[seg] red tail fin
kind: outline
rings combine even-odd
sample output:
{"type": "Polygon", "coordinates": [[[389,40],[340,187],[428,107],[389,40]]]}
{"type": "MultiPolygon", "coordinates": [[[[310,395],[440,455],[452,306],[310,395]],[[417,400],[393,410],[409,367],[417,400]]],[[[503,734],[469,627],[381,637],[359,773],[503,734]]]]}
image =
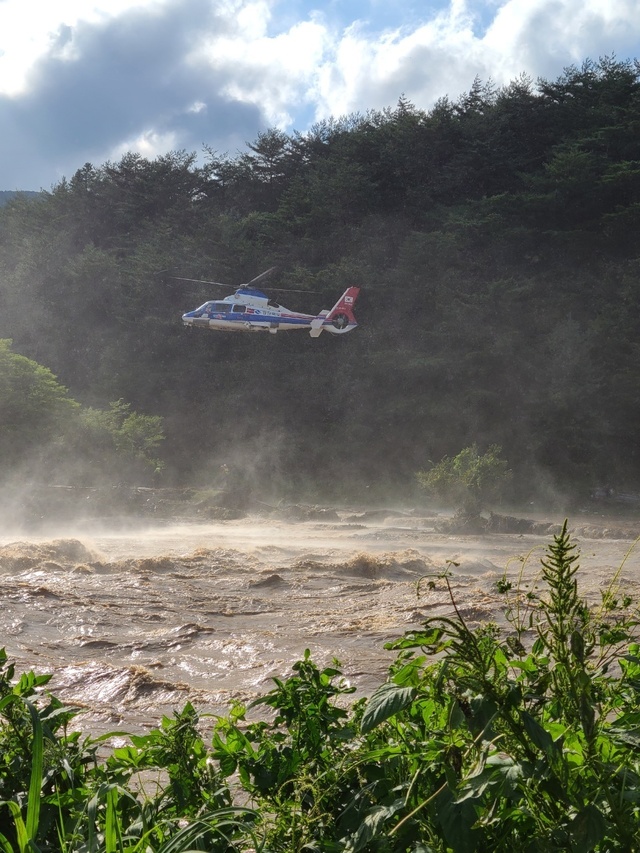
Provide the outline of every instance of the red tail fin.
{"type": "Polygon", "coordinates": [[[353,324],[357,324],[354,316],[353,309],[360,290],[358,287],[349,287],[331,310],[325,319],[325,323],[329,321],[333,321],[338,315],[346,315],[349,325],[353,324]]]}
{"type": "Polygon", "coordinates": [[[329,312],[323,311],[310,322],[310,337],[318,337],[324,329],[332,334],[342,334],[351,331],[358,326],[353,310],[360,288],[356,287],[349,287],[329,312]]]}

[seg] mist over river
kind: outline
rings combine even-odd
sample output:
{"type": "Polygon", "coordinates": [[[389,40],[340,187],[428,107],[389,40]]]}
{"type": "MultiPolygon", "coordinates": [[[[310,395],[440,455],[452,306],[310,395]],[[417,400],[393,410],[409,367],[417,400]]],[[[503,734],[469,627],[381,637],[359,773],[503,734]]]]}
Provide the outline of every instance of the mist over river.
{"type": "MultiPolygon", "coordinates": [[[[225,713],[232,699],[248,700],[270,689],[272,676],[285,677],[307,647],[319,664],[340,660],[343,672],[361,695],[370,692],[383,680],[394,655],[382,646],[432,615],[454,613],[444,582],[417,582],[426,575],[435,575],[448,566],[458,609],[472,623],[493,619],[503,622],[496,583],[505,573],[515,582],[522,569],[526,578],[534,577],[551,534],[454,535],[437,532],[436,518],[377,509],[373,512],[330,512],[329,520],[296,522],[258,517],[203,523],[149,523],[112,530],[97,525],[41,531],[37,538],[11,532],[0,534],[1,640],[18,673],[27,669],[54,674],[49,688],[56,695],[83,708],[78,725],[92,735],[115,730],[138,731],[157,725],[162,715],[191,701],[200,712],[225,713]]],[[[602,520],[581,518],[570,526],[580,550],[581,590],[594,598],[622,565],[620,578],[626,592],[636,595],[640,581],[640,551],[632,544],[636,534],[631,524],[622,529],[606,527],[602,520]]]]}

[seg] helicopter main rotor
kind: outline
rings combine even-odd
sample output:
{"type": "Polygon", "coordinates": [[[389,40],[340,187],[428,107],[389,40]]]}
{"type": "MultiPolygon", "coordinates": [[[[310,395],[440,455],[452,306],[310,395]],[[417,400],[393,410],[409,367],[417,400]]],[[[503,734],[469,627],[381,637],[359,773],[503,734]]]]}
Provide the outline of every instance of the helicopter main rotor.
{"type": "MultiPolygon", "coordinates": [[[[246,283],[241,284],[237,286],[210,280],[202,280],[191,278],[172,276],[173,279],[222,287],[229,289],[235,288],[236,291],[254,286],[271,275],[277,268],[273,267],[266,270],[246,283]]],[[[274,292],[307,293],[315,293],[319,291],[286,288],[269,288],[269,290],[274,292]]]]}

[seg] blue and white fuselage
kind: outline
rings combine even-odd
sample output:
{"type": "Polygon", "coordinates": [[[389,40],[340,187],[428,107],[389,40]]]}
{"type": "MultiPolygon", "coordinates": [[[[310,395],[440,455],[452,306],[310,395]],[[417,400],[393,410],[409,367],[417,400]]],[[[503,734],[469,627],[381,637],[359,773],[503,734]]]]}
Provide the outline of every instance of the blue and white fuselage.
{"type": "Polygon", "coordinates": [[[316,315],[305,314],[291,311],[272,300],[261,291],[248,287],[241,287],[235,293],[220,300],[206,302],[195,310],[182,315],[183,323],[188,326],[227,331],[267,331],[275,335],[278,331],[289,331],[298,329],[309,330],[311,337],[318,337],[323,330],[334,334],[343,334],[358,326],[352,311],[360,288],[349,287],[331,311],[325,310],[316,315]]]}

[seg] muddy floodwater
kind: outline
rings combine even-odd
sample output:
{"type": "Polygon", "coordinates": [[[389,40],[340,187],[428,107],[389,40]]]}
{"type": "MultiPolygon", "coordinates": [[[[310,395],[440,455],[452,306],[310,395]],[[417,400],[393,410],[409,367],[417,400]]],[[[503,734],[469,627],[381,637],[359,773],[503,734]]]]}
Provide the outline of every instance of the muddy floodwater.
{"type": "MultiPolygon", "coordinates": [[[[248,700],[269,690],[274,676],[284,677],[308,647],[319,664],[340,660],[344,674],[362,695],[382,682],[394,655],[382,646],[432,615],[453,613],[444,583],[417,582],[450,566],[452,586],[460,612],[472,623],[501,618],[496,582],[506,573],[515,581],[523,568],[526,578],[536,574],[550,534],[453,535],[436,532],[437,520],[415,514],[377,511],[332,513],[331,520],[295,522],[258,517],[207,523],[122,525],[118,531],[99,526],[52,530],[33,538],[23,535],[0,534],[0,642],[18,668],[53,673],[51,692],[82,707],[81,728],[95,734],[116,729],[139,731],[158,724],[160,717],[190,700],[201,712],[225,713],[232,699],[248,700]]],[[[640,586],[640,551],[633,543],[636,533],[631,522],[621,531],[595,519],[570,521],[579,548],[583,592],[595,597],[619,569],[625,591],[635,594],[640,586]]]]}

